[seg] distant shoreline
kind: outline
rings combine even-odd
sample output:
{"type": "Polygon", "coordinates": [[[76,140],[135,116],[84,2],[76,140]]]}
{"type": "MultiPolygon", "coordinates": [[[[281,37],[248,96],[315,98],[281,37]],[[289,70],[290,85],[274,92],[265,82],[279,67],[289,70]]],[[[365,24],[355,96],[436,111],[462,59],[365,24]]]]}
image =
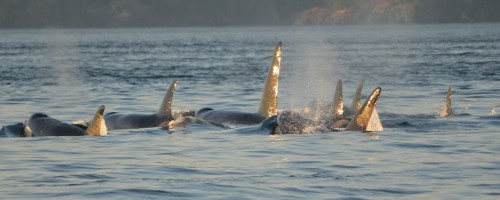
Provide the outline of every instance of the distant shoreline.
{"type": "Polygon", "coordinates": [[[278,28],[283,27],[296,28],[305,27],[303,28],[312,27],[354,27],[385,26],[400,26],[402,27],[407,26],[430,25],[454,25],[452,24],[461,25],[470,25],[493,24],[500,24],[500,22],[454,22],[452,23],[421,23],[401,24],[395,23],[373,24],[346,24],[324,25],[245,25],[223,26],[131,26],[109,27],[0,27],[0,30],[43,30],[74,29],[170,29],[168,28],[177,29],[194,29],[217,28],[278,28]]]}
{"type": "Polygon", "coordinates": [[[118,1],[110,0],[84,1],[78,0],[0,0],[0,29],[55,28],[155,28],[178,27],[232,27],[317,25],[321,26],[342,25],[415,24],[479,23],[491,23],[500,22],[500,1],[496,0],[372,0],[266,0],[170,0],[122,0],[118,1]]]}

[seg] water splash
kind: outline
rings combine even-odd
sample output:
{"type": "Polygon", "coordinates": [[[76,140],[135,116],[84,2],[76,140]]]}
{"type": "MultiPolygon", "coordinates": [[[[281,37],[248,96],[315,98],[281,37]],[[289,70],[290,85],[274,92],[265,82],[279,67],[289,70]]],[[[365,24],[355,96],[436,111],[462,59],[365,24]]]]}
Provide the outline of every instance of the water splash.
{"type": "MultiPolygon", "coordinates": [[[[305,43],[301,43],[298,45],[291,45],[295,51],[299,51],[298,56],[291,58],[285,56],[284,59],[282,71],[287,74],[283,84],[289,85],[294,90],[290,90],[288,95],[287,102],[280,101],[280,104],[285,104],[295,108],[304,106],[308,101],[319,98],[330,99],[329,96],[333,96],[335,89],[335,85],[339,75],[337,74],[339,70],[336,63],[336,56],[327,50],[328,46],[320,41],[308,41],[305,43]]],[[[284,93],[280,93],[281,96],[284,93]]]]}
{"type": "Polygon", "coordinates": [[[491,112],[490,115],[496,115],[497,113],[496,112],[496,108],[500,107],[500,104],[497,105],[493,107],[491,112]]]}
{"type": "Polygon", "coordinates": [[[448,117],[447,113],[446,112],[446,106],[442,105],[437,105],[437,116],[441,117],[442,118],[448,117]]]}

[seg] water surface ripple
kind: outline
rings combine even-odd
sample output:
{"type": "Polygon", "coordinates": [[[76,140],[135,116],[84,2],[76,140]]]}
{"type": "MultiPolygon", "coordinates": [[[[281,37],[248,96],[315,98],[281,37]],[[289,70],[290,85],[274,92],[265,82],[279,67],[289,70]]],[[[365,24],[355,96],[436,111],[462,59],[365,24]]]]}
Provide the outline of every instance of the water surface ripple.
{"type": "Polygon", "coordinates": [[[383,89],[378,108],[385,130],[376,134],[345,132],[271,136],[246,131],[226,130],[198,125],[179,127],[168,131],[155,128],[132,130],[111,131],[107,137],[50,137],[28,138],[0,137],[0,199],[123,199],[183,199],[190,198],[245,199],[497,199],[500,194],[500,153],[499,114],[490,116],[493,106],[500,104],[500,26],[496,24],[437,25],[294,27],[123,29],[38,29],[0,30],[0,126],[13,124],[27,119],[32,113],[42,112],[66,122],[90,118],[100,104],[106,105],[106,112],[151,113],[156,111],[169,84],[175,80],[181,81],[172,102],[174,109],[197,109],[206,107],[256,112],[274,46],[279,41],[283,41],[283,54],[279,101],[279,109],[299,109],[317,98],[332,100],[337,79],[344,80],[344,97],[349,102],[359,81],[366,79],[363,98],[378,85],[383,89]],[[449,118],[438,117],[439,107],[443,105],[448,85],[453,88],[453,105],[456,115],[449,118]]]}

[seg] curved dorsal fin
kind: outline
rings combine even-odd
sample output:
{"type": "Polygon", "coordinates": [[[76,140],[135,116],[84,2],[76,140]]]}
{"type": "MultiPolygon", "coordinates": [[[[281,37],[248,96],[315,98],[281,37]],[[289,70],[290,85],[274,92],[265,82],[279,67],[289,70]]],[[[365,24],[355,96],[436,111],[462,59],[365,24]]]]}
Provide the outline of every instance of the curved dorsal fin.
{"type": "Polygon", "coordinates": [[[354,96],[349,110],[351,114],[353,114],[357,113],[361,106],[361,94],[363,86],[364,86],[365,80],[361,80],[357,88],[354,96]]]}
{"type": "Polygon", "coordinates": [[[174,80],[176,81],[172,82],[167,92],[164,97],[163,101],[157,113],[159,115],[171,120],[173,120],[173,117],[171,107],[173,99],[173,95],[175,91],[178,84],[178,80],[174,80]]]}
{"type": "Polygon", "coordinates": [[[258,113],[266,117],[269,117],[273,115],[277,115],[277,104],[278,88],[279,76],[281,64],[281,55],[282,43],[278,42],[275,49],[272,62],[268,72],[267,78],[265,84],[260,103],[258,113]]]}
{"type": "Polygon", "coordinates": [[[105,108],[104,104],[103,106],[102,104],[97,110],[94,116],[87,129],[86,128],[86,132],[88,135],[99,136],[106,136],[107,134],[107,128],[104,120],[103,115],[105,108]]]}
{"type": "MultiPolygon", "coordinates": [[[[381,121],[378,119],[372,119],[372,116],[375,110],[376,102],[377,102],[381,92],[381,88],[377,87],[371,94],[360,109],[353,118],[348,125],[345,130],[350,131],[367,131],[367,127],[369,126],[370,121],[377,121],[375,120],[381,121]]],[[[378,113],[377,116],[378,118],[378,113]]]]}
{"type": "Polygon", "coordinates": [[[344,108],[342,86],[342,81],[340,78],[337,83],[336,89],[332,104],[331,113],[337,119],[343,119],[344,117],[344,108]]]}

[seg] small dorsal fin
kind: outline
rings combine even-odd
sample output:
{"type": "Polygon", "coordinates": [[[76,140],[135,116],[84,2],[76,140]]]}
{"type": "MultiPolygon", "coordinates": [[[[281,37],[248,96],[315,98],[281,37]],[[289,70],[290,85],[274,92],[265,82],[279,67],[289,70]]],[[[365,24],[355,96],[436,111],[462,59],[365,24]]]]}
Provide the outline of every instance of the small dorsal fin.
{"type": "Polygon", "coordinates": [[[490,114],[492,115],[496,115],[497,113],[496,112],[496,108],[499,107],[500,107],[500,104],[495,106],[492,108],[492,110],[490,114]]]}
{"type": "Polygon", "coordinates": [[[164,97],[163,101],[157,113],[159,115],[171,120],[173,120],[173,117],[171,107],[174,93],[178,84],[178,80],[174,80],[176,81],[172,82],[167,92],[164,97]]]}
{"type": "Polygon", "coordinates": [[[258,111],[262,116],[269,117],[273,115],[277,115],[277,102],[278,90],[279,76],[281,64],[282,48],[282,42],[278,42],[275,49],[272,62],[268,72],[258,111]]]}
{"type": "Polygon", "coordinates": [[[353,118],[348,125],[345,130],[350,131],[367,131],[367,128],[371,120],[375,120],[376,119],[371,119],[376,106],[376,102],[377,102],[381,92],[381,88],[377,87],[371,94],[360,109],[353,118]]]}
{"type": "Polygon", "coordinates": [[[86,132],[88,135],[99,136],[106,136],[107,134],[107,129],[103,115],[105,108],[104,104],[103,106],[102,104],[97,110],[94,116],[87,129],[86,128],[86,132]]]}
{"type": "Polygon", "coordinates": [[[357,113],[361,106],[361,94],[363,86],[364,86],[365,80],[361,80],[357,88],[351,104],[349,112],[352,114],[353,114],[357,113]]]}
{"type": "Polygon", "coordinates": [[[441,115],[442,117],[446,117],[450,116],[454,114],[452,108],[452,103],[451,99],[452,93],[451,87],[449,87],[448,90],[446,100],[446,106],[443,114],[442,112],[441,115]]]}
{"type": "Polygon", "coordinates": [[[343,80],[339,79],[336,86],[336,89],[332,104],[331,110],[331,114],[337,119],[343,119],[344,117],[344,108],[342,86],[342,81],[343,80]]]}

